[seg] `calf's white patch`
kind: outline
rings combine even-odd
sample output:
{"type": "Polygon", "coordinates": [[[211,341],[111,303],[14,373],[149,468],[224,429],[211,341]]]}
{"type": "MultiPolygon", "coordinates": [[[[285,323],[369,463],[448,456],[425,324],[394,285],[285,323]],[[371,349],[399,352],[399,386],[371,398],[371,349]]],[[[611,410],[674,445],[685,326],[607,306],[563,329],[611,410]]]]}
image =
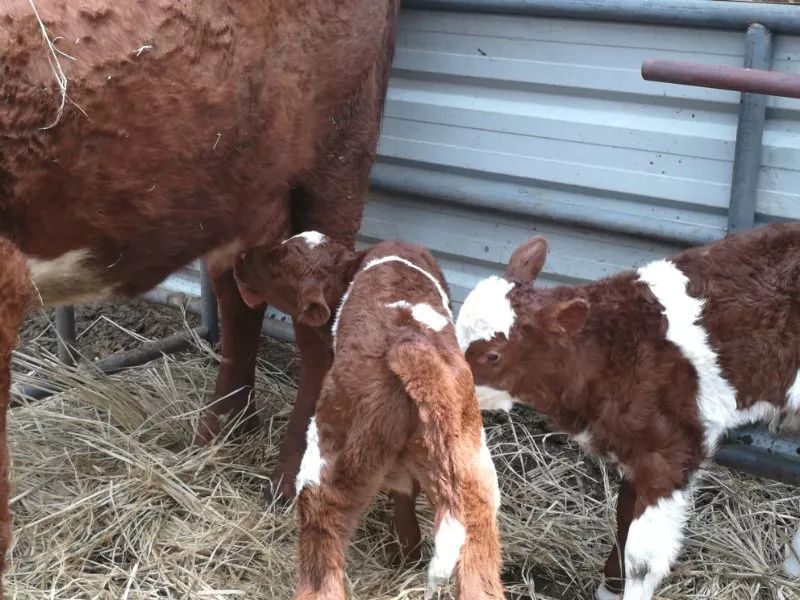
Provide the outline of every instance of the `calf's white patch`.
{"type": "Polygon", "coordinates": [[[466,298],[460,310],[456,325],[456,334],[462,353],[466,351],[472,343],[481,340],[487,341],[499,334],[503,334],[508,338],[516,317],[507,295],[515,285],[499,276],[492,276],[479,282],[466,298]]]}
{"type": "Polygon", "coordinates": [[[428,328],[438,332],[444,329],[449,322],[447,318],[436,311],[430,304],[422,303],[412,304],[404,300],[401,300],[385,305],[389,308],[395,308],[408,310],[416,321],[428,328]]]}
{"type": "Polygon", "coordinates": [[[296,493],[299,495],[303,488],[309,485],[319,485],[322,471],[326,463],[324,458],[322,457],[319,442],[319,434],[316,422],[316,418],[312,417],[309,424],[306,435],[307,446],[301,462],[298,474],[296,480],[296,493]]]}
{"type": "Polygon", "coordinates": [[[478,385],[475,389],[479,404],[479,408],[486,411],[501,410],[507,412],[512,409],[516,399],[507,392],[488,386],[478,385]]]}
{"type": "Polygon", "coordinates": [[[284,244],[291,240],[300,239],[304,240],[309,248],[314,248],[322,244],[326,241],[327,237],[323,234],[317,231],[306,231],[293,236],[283,242],[284,244]]]}
{"type": "Polygon", "coordinates": [[[687,292],[688,279],[675,264],[667,260],[659,260],[642,267],[638,272],[642,282],[648,285],[662,306],[668,322],[667,339],[677,346],[694,367],[698,378],[698,389],[697,400],[701,419],[705,428],[705,443],[708,454],[712,455],[719,440],[726,430],[742,422],[746,415],[737,415],[736,392],[730,383],[723,377],[716,353],[709,343],[708,334],[699,322],[702,316],[704,300],[692,297],[687,292]]]}
{"type": "Polygon", "coordinates": [[[429,566],[428,585],[426,592],[426,599],[432,598],[436,589],[440,584],[449,580],[459,560],[461,549],[466,539],[466,532],[463,524],[447,512],[442,519],[440,523],[434,538],[434,555],[429,566]]]}
{"type": "MultiPolygon", "coordinates": [[[[333,346],[334,352],[336,349],[336,340],[342,312],[354,285],[359,274],[377,266],[383,264],[390,262],[399,262],[422,274],[430,280],[433,284],[442,301],[443,307],[447,315],[447,321],[452,322],[452,313],[449,307],[449,300],[447,295],[439,282],[435,277],[425,270],[406,259],[392,255],[370,260],[356,275],[350,283],[347,290],[343,296],[340,304],[337,310],[332,328],[333,346]]],[[[417,315],[412,315],[418,320],[432,317],[426,309],[422,309],[417,315]]],[[[441,323],[434,316],[431,323],[441,323]]],[[[431,311],[440,316],[430,305],[425,305],[431,308],[431,311]]]]}

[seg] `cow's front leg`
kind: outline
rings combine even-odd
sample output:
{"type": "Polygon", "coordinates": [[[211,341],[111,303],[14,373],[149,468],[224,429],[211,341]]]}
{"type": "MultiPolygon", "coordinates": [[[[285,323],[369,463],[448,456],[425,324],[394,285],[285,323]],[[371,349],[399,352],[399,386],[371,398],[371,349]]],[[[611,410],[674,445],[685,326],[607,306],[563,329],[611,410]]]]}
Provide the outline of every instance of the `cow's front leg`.
{"type": "Polygon", "coordinates": [[[333,353],[330,343],[330,339],[314,329],[295,323],[294,328],[296,341],[300,354],[300,370],[297,396],[280,449],[277,463],[271,476],[273,487],[277,494],[285,499],[292,499],[295,494],[295,482],[301,459],[306,447],[306,440],[305,436],[309,421],[314,414],[324,378],[333,361],[333,353]]]}
{"type": "Polygon", "coordinates": [[[195,433],[194,445],[206,445],[212,441],[228,423],[237,423],[240,432],[246,432],[257,425],[258,421],[251,397],[254,388],[257,351],[266,305],[252,310],[243,302],[231,270],[210,273],[219,304],[222,335],[222,358],[212,399],[203,412],[195,433]]]}

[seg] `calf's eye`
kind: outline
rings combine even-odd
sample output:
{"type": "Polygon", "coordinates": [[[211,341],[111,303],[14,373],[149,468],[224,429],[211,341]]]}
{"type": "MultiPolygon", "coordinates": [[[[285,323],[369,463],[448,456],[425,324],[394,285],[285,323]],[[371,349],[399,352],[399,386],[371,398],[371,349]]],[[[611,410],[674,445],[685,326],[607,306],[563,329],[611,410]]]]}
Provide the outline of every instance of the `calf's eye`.
{"type": "Polygon", "coordinates": [[[497,364],[500,360],[500,354],[496,352],[492,351],[486,353],[485,358],[488,364],[497,364]]]}

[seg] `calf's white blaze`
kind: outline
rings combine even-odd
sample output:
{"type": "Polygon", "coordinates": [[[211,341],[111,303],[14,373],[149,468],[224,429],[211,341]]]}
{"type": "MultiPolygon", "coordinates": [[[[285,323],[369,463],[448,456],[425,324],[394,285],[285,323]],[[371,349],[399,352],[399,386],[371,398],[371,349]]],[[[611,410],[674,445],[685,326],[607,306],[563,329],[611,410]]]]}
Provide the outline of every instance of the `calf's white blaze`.
{"type": "Polygon", "coordinates": [[[306,435],[307,447],[302,459],[296,481],[296,493],[299,495],[305,486],[312,485],[319,485],[322,471],[326,464],[325,460],[322,456],[319,444],[319,434],[315,417],[312,417],[309,424],[306,435]]]}
{"type": "Polygon", "coordinates": [[[656,588],[663,577],[667,575],[681,548],[683,533],[690,507],[691,492],[687,490],[676,490],[669,496],[662,498],[654,505],[647,508],[639,518],[632,520],[625,548],[625,564],[626,578],[623,596],[624,600],[652,600],[656,588]]]}
{"type": "Polygon", "coordinates": [[[479,385],[475,389],[479,404],[479,409],[487,411],[500,410],[508,412],[512,409],[514,404],[517,400],[506,391],[497,389],[492,387],[479,385]]]}
{"type": "Polygon", "coordinates": [[[466,539],[466,532],[463,524],[447,512],[442,519],[434,537],[434,555],[429,566],[428,585],[426,592],[426,598],[432,598],[437,586],[449,580],[459,560],[461,549],[466,539]]]}
{"type": "Polygon", "coordinates": [[[449,321],[446,317],[437,312],[430,304],[422,303],[412,304],[404,300],[400,300],[385,305],[389,308],[395,308],[408,310],[416,321],[430,329],[438,332],[442,330],[448,325],[449,321]]]}
{"type": "Polygon", "coordinates": [[[800,529],[795,535],[791,544],[787,545],[786,549],[785,560],[783,564],[783,571],[786,576],[792,579],[800,579],[800,529]]]}
{"type": "Polygon", "coordinates": [[[299,239],[304,240],[309,248],[314,248],[322,244],[326,241],[327,237],[323,234],[317,231],[307,231],[298,234],[284,241],[284,244],[290,240],[299,239]]]}
{"type": "Polygon", "coordinates": [[[479,282],[466,298],[460,310],[456,325],[456,334],[461,351],[465,353],[472,343],[481,340],[487,341],[499,334],[503,334],[508,338],[516,317],[507,295],[515,285],[502,277],[492,276],[479,282]]]}

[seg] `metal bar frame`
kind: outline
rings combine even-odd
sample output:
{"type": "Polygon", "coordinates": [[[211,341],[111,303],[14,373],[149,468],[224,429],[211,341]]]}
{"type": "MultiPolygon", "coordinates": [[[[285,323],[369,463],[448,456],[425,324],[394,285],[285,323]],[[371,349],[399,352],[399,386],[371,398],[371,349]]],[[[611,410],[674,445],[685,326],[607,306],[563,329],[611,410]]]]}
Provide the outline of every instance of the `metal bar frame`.
{"type": "Polygon", "coordinates": [[[731,2],[721,2],[717,0],[403,0],[403,8],[416,9],[513,15],[537,17],[566,18],[718,29],[745,31],[752,23],[760,23],[775,33],[800,34],[800,12],[797,7],[774,4],[762,4],[731,2]]]}
{"type": "MultiPolygon", "coordinates": [[[[95,369],[104,374],[114,374],[128,368],[148,363],[165,354],[177,353],[190,347],[196,338],[203,339],[213,345],[219,338],[218,306],[214,293],[207,267],[204,263],[201,269],[201,295],[199,309],[202,324],[188,332],[181,332],[127,351],[117,353],[100,361],[91,364],[90,368],[95,369]]],[[[76,363],[74,306],[56,308],[56,327],[58,334],[58,358],[67,365],[74,366],[76,363]]],[[[36,385],[25,385],[18,391],[18,395],[24,398],[35,400],[44,398],[64,390],[58,386],[36,385]]],[[[11,403],[18,404],[18,400],[11,403]]]]}

